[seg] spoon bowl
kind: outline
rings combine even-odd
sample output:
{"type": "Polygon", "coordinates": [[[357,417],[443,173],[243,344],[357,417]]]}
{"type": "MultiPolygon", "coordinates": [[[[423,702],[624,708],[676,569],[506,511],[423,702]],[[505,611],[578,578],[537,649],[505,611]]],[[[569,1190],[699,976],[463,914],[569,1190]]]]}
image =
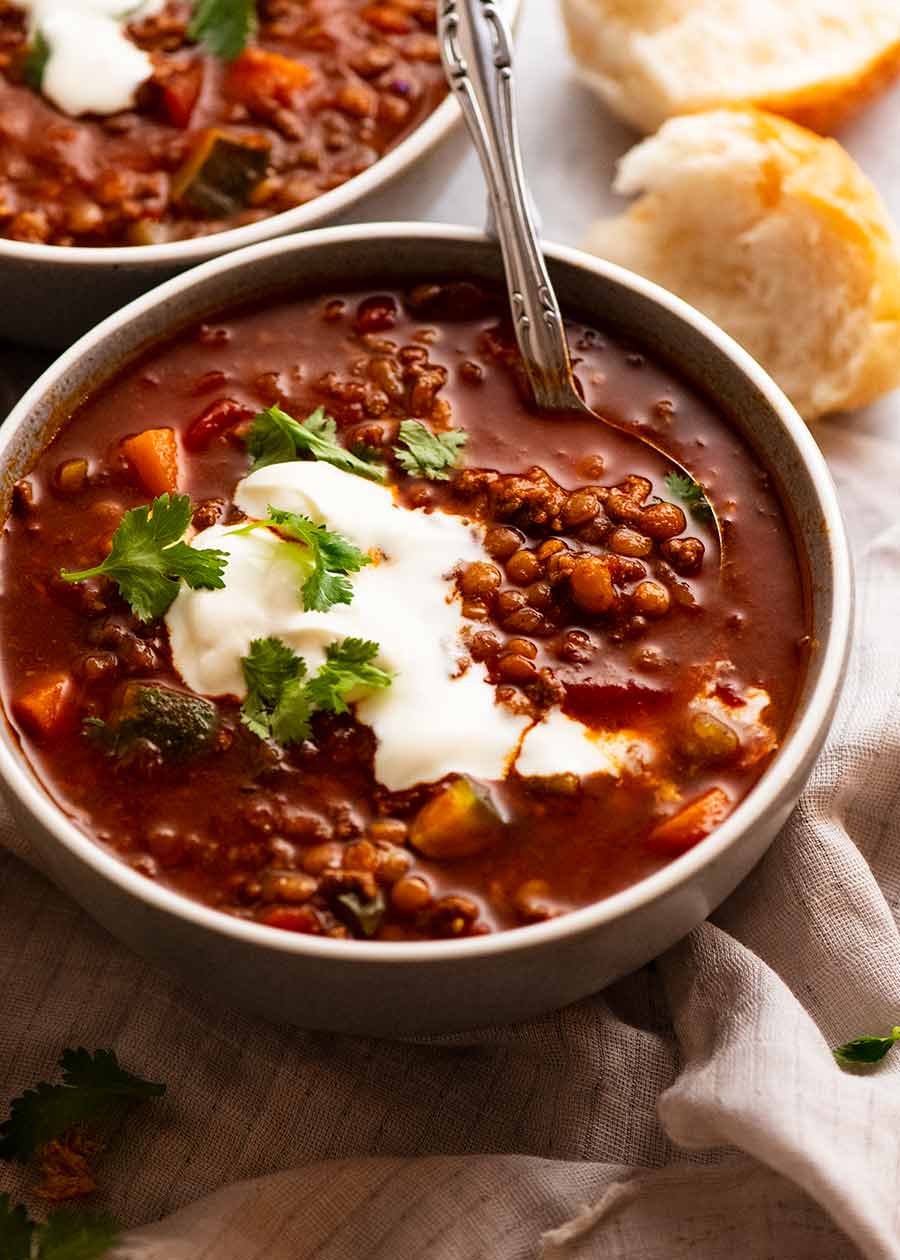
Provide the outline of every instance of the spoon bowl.
{"type": "Polygon", "coordinates": [[[693,504],[702,506],[717,540],[721,565],[724,553],[723,531],[711,500],[689,470],[659,444],[589,408],[584,401],[573,370],[561,312],[543,256],[524,171],[516,116],[511,34],[494,0],[442,0],[437,23],[441,53],[450,88],[456,94],[468,129],[479,156],[488,189],[494,227],[501,248],[515,334],[537,409],[550,413],[583,413],[660,454],[671,466],[671,471],[693,489],[693,504]]]}

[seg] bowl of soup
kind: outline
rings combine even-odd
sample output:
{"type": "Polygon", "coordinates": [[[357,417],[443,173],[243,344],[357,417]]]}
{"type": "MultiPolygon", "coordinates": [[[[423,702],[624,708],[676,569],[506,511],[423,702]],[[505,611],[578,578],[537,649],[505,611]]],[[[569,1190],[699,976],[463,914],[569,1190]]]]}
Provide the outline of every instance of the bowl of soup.
{"type": "Polygon", "coordinates": [[[655,956],[701,921],[758,861],[793,806],[825,736],[844,672],[852,602],[846,539],[826,464],[801,420],[761,369],[706,318],[644,280],[573,250],[546,248],[585,400],[622,427],[534,411],[511,327],[496,245],[476,231],[429,225],[322,230],[217,260],[136,301],[72,347],[30,390],[0,431],[7,522],[2,544],[2,784],[42,863],[97,919],[134,948],[234,1004],[308,1027],[404,1036],[514,1020],[578,999],[655,956]]]}
{"type": "MultiPolygon", "coordinates": [[[[5,300],[0,318],[0,337],[49,346],[63,346],[136,295],[190,266],[256,241],[349,217],[378,218],[382,191],[415,167],[416,178],[407,181],[406,216],[422,216],[461,157],[458,107],[448,96],[437,41],[435,0],[310,0],[302,5],[248,0],[230,8],[186,0],[146,0],[124,12],[111,1],[7,0],[0,8],[0,276],[5,300]]],[[[515,21],[520,2],[509,0],[508,15],[515,21]]]]}

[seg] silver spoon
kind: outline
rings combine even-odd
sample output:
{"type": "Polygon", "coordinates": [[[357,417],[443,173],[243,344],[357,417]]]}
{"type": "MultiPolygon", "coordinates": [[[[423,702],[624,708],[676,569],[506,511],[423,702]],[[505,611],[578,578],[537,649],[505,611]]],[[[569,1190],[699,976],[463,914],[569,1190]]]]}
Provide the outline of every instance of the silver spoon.
{"type": "MultiPolygon", "coordinates": [[[[591,410],[582,399],[575,382],[562,317],[541,250],[523,168],[515,108],[511,36],[494,0],[440,0],[438,27],[442,58],[449,84],[457,96],[484,173],[507,280],[515,334],[536,405],[541,411],[585,414],[661,455],[676,471],[695,485],[691,472],[652,440],[591,410]]],[[[718,539],[721,558],[723,542],[720,522],[708,498],[709,520],[718,539]]]]}

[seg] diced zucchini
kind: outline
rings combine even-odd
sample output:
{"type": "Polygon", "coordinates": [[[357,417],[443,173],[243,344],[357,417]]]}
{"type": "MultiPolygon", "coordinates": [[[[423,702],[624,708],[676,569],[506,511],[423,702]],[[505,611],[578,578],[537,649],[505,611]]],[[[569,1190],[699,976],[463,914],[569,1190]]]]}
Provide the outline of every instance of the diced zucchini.
{"type": "Polygon", "coordinates": [[[130,682],[122,691],[114,720],[108,723],[91,722],[92,731],[105,745],[110,754],[120,759],[127,759],[139,742],[148,742],[156,748],[165,762],[176,763],[186,760],[206,750],[212,745],[220,726],[218,710],[212,702],[175,689],[157,684],[130,682]]]}
{"type": "Polygon", "coordinates": [[[443,788],[419,812],[412,824],[409,838],[412,845],[425,856],[438,860],[468,857],[483,851],[496,842],[504,831],[505,823],[487,790],[467,777],[457,778],[443,788]]]}
{"type": "Polygon", "coordinates": [[[261,139],[238,137],[217,129],[210,129],[202,133],[191,155],[172,177],[172,198],[181,205],[209,216],[226,216],[245,206],[252,191],[265,175],[268,167],[270,150],[267,142],[261,139]]]}

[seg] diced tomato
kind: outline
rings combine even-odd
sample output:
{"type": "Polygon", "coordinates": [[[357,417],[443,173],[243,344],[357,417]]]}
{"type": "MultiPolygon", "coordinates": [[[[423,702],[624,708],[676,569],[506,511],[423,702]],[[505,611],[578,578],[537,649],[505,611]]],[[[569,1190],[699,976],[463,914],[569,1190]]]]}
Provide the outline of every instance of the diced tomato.
{"type": "Polygon", "coordinates": [[[647,847],[658,854],[672,856],[683,853],[713,831],[730,812],[731,804],[729,797],[721,788],[715,787],[708,790],[685,806],[679,811],[656,826],[647,838],[647,847]]]}
{"type": "Polygon", "coordinates": [[[74,686],[71,676],[65,673],[54,673],[13,701],[12,706],[14,716],[28,734],[37,739],[47,741],[57,738],[69,729],[74,710],[74,686]]]}
{"type": "Polygon", "coordinates": [[[177,439],[174,431],[170,426],[146,430],[122,441],[122,450],[138,476],[144,489],[154,496],[168,492],[174,495],[178,488],[178,452],[177,439]]]}
{"type": "Polygon", "coordinates": [[[252,410],[232,399],[220,399],[208,406],[190,425],[183,439],[185,448],[193,454],[206,449],[214,439],[234,428],[237,424],[253,415],[252,410]]]}
{"type": "Polygon", "coordinates": [[[203,87],[204,69],[203,63],[199,61],[183,70],[177,71],[168,76],[161,85],[161,91],[164,110],[173,125],[184,128],[188,126],[203,87]]]}
{"type": "Polygon", "coordinates": [[[231,99],[250,105],[256,100],[277,100],[289,105],[293,93],[306,87],[313,78],[312,72],[306,64],[283,55],[256,47],[249,47],[244,50],[228,69],[225,84],[226,93],[231,99]]]}

